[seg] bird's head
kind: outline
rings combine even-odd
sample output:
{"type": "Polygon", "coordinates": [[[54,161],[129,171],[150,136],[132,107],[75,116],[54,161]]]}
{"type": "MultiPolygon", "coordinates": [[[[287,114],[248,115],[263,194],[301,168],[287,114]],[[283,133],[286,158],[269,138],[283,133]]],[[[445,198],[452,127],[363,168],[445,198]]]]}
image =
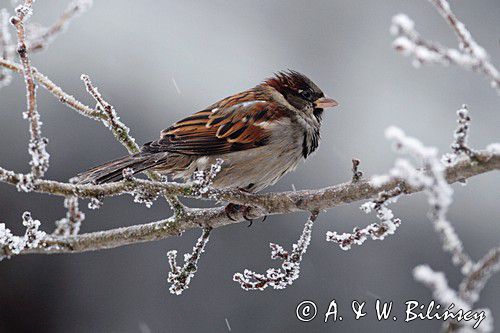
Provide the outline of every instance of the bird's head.
{"type": "Polygon", "coordinates": [[[319,121],[324,109],[334,107],[338,105],[336,101],[326,96],[319,87],[306,76],[294,70],[289,70],[276,73],[275,76],[264,81],[265,84],[274,88],[282,95],[288,103],[298,110],[315,116],[319,121]]]}

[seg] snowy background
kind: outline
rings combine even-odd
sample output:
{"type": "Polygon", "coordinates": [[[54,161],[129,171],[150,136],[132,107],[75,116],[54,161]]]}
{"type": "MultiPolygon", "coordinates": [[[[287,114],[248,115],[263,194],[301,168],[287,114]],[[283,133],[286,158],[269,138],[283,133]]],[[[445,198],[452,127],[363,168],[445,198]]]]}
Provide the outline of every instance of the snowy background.
{"type": "MultiPolygon", "coordinates": [[[[82,101],[93,105],[80,80],[80,73],[88,73],[141,143],[155,138],[167,125],[228,95],[253,86],[277,70],[292,68],[309,75],[326,93],[340,102],[340,107],[326,113],[322,133],[322,144],[318,152],[295,172],[283,178],[271,191],[315,188],[350,180],[351,157],[359,158],[365,175],[384,173],[393,163],[395,157],[383,135],[385,128],[393,124],[443,152],[448,150],[456,123],[455,112],[463,102],[469,105],[472,118],[470,145],[480,148],[499,139],[499,97],[482,77],[459,68],[425,67],[418,70],[392,50],[389,28],[392,15],[402,12],[413,18],[422,36],[455,47],[455,37],[433,7],[425,0],[399,1],[151,1],[129,2],[96,0],[92,10],[72,22],[68,32],[57,39],[48,50],[33,56],[33,65],[82,101]]],[[[364,331],[379,332],[439,331],[440,321],[403,323],[404,300],[430,301],[429,289],[412,280],[411,269],[422,262],[446,273],[455,288],[461,277],[441,248],[438,238],[426,216],[427,206],[422,193],[401,199],[392,209],[404,221],[396,235],[383,241],[370,241],[347,252],[324,240],[326,230],[351,231],[354,226],[374,222],[376,217],[360,212],[358,204],[336,208],[321,215],[313,230],[313,241],[303,261],[300,279],[284,291],[244,292],[231,276],[245,268],[262,271],[276,263],[270,260],[269,241],[289,246],[299,237],[306,215],[270,216],[265,223],[239,224],[215,230],[190,288],[180,298],[167,293],[167,250],[190,251],[200,231],[188,231],[181,237],[93,253],[49,256],[21,256],[0,263],[0,332],[171,332],[228,331],[226,318],[233,332],[253,332],[364,331]],[[364,319],[355,322],[349,309],[351,300],[366,300],[371,310],[376,299],[393,300],[398,321],[376,322],[373,309],[364,319]],[[304,324],[295,318],[295,306],[305,299],[315,300],[320,312],[315,320],[304,324]],[[330,300],[336,299],[345,321],[324,324],[322,320],[330,300]]],[[[44,135],[50,138],[51,167],[46,178],[64,180],[94,165],[125,154],[124,150],[103,126],[78,115],[39,88],[39,108],[44,124],[44,135]]],[[[498,172],[472,178],[466,187],[454,185],[455,199],[448,216],[474,260],[499,243],[499,194],[500,176],[498,172]]],[[[27,172],[27,124],[20,115],[24,108],[24,85],[18,76],[12,85],[0,91],[0,161],[6,168],[27,172]]],[[[52,230],[54,221],[66,215],[60,198],[18,193],[12,186],[0,184],[0,220],[20,234],[22,212],[29,209],[47,231],[52,230]]],[[[150,210],[126,197],[106,200],[100,211],[87,211],[82,233],[158,220],[170,214],[160,199],[150,210]]],[[[496,0],[457,0],[452,3],[456,13],[499,65],[500,2],[496,0]]],[[[488,307],[494,312],[497,330],[500,326],[500,276],[496,275],[485,288],[477,307],[488,307]]],[[[65,9],[67,1],[36,1],[33,21],[49,24],[65,9]]],[[[0,7],[10,6],[10,1],[0,0],[0,7]]]]}

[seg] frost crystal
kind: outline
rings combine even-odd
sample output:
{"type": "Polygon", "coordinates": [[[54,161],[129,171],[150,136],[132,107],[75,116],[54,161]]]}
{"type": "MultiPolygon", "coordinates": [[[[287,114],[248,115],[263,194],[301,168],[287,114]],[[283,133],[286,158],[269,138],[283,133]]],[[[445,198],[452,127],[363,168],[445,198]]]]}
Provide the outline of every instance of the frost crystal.
{"type": "Polygon", "coordinates": [[[16,185],[17,190],[20,192],[30,192],[34,190],[34,185],[33,180],[34,182],[33,175],[31,174],[19,174],[18,177],[19,181],[16,185]]]}
{"type": "Polygon", "coordinates": [[[393,45],[394,49],[403,55],[413,57],[413,66],[418,67],[423,64],[441,64],[445,66],[451,63],[482,74],[489,78],[493,88],[498,90],[500,87],[500,74],[496,68],[489,62],[489,57],[485,49],[477,44],[470,33],[452,12],[447,1],[443,0],[430,0],[435,6],[446,21],[450,25],[457,36],[459,41],[459,49],[446,48],[437,43],[431,42],[423,39],[415,29],[415,24],[409,17],[404,14],[395,15],[392,20],[390,31],[392,35],[396,36],[393,45]]]}
{"type": "Polygon", "coordinates": [[[299,277],[300,269],[300,263],[304,255],[311,240],[312,226],[318,215],[313,213],[305,224],[301,235],[297,243],[292,245],[292,252],[285,251],[282,246],[270,242],[271,254],[271,258],[283,260],[281,269],[269,268],[264,275],[245,269],[243,273],[234,273],[233,280],[240,283],[241,287],[245,290],[263,290],[268,287],[276,289],[283,289],[292,284],[299,277]]]}
{"type": "Polygon", "coordinates": [[[142,204],[145,204],[147,208],[150,208],[153,204],[154,201],[159,197],[160,193],[158,192],[150,191],[146,189],[142,188],[137,188],[136,190],[131,193],[134,197],[134,202],[142,204]]]}
{"type": "Polygon", "coordinates": [[[211,228],[205,228],[193,249],[192,253],[188,253],[184,254],[184,263],[183,267],[177,266],[176,258],[177,256],[177,250],[172,250],[168,251],[167,255],[170,268],[170,271],[166,282],[171,283],[169,290],[172,294],[181,295],[183,291],[187,289],[197,270],[197,265],[201,255],[204,251],[205,247],[209,240],[211,228]]]}
{"type": "Polygon", "coordinates": [[[194,172],[193,176],[194,192],[201,196],[209,192],[215,178],[220,171],[221,171],[222,165],[224,161],[218,157],[215,163],[211,165],[210,170],[208,171],[198,171],[194,172]]]}
{"type": "Polygon", "coordinates": [[[102,200],[99,198],[91,198],[89,203],[88,204],[88,208],[92,210],[96,210],[100,208],[103,204],[102,200]]]}
{"type": "Polygon", "coordinates": [[[34,220],[29,212],[25,212],[22,216],[23,224],[26,228],[25,236],[14,236],[4,223],[0,223],[0,247],[3,251],[0,252],[0,260],[10,257],[10,255],[21,253],[24,249],[28,249],[37,248],[46,236],[45,232],[39,230],[40,225],[40,221],[34,220]]]}
{"type": "Polygon", "coordinates": [[[394,234],[401,223],[400,218],[395,218],[392,210],[387,207],[388,204],[396,201],[396,198],[403,192],[398,188],[397,188],[391,192],[380,192],[377,199],[365,203],[359,208],[368,214],[373,211],[375,211],[380,223],[374,223],[363,228],[355,227],[352,233],[344,233],[340,234],[336,232],[328,231],[326,234],[326,241],[337,243],[343,251],[351,249],[352,245],[361,245],[370,237],[374,240],[383,240],[386,236],[394,234]]]}
{"type": "Polygon", "coordinates": [[[79,205],[77,197],[69,197],[64,200],[64,206],[67,210],[66,217],[56,221],[56,228],[53,235],[66,236],[73,236],[77,235],[79,231],[81,226],[81,222],[85,219],[85,214],[79,210],[79,205]]]}
{"type": "Polygon", "coordinates": [[[414,30],[415,26],[414,22],[406,15],[402,13],[395,15],[392,19],[391,34],[396,35],[400,34],[401,31],[405,31],[409,32],[414,30]]]}

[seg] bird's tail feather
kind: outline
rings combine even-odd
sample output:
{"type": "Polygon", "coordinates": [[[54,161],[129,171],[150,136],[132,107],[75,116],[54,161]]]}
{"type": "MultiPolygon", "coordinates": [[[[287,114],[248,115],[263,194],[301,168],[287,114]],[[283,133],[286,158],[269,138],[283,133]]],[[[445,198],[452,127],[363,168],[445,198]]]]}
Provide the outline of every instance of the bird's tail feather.
{"type": "Polygon", "coordinates": [[[89,183],[98,184],[122,180],[123,178],[123,170],[130,168],[134,174],[144,171],[153,167],[158,163],[157,159],[152,157],[150,154],[146,155],[142,153],[131,155],[120,158],[95,167],[76,176],[79,184],[85,184],[89,183]]]}

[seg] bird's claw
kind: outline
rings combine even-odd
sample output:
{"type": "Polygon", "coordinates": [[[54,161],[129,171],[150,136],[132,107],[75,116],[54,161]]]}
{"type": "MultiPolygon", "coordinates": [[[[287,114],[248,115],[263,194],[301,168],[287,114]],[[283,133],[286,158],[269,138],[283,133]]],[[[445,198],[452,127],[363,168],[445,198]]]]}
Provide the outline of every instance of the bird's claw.
{"type": "Polygon", "coordinates": [[[236,204],[230,203],[225,207],[225,212],[227,217],[233,221],[237,221],[238,219],[233,216],[241,213],[243,217],[245,220],[250,222],[248,226],[249,228],[252,224],[254,219],[249,218],[248,215],[253,207],[236,204]]]}

